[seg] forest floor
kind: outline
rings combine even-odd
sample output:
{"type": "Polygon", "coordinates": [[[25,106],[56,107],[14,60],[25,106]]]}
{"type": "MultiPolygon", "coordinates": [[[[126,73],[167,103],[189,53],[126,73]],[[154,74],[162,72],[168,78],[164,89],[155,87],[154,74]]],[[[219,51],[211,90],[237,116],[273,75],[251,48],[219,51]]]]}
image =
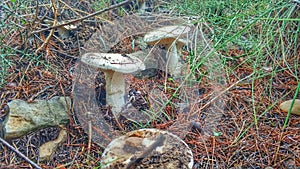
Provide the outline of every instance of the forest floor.
{"type": "MultiPolygon", "coordinates": [[[[184,81],[176,79],[170,76],[165,77],[164,71],[156,73],[152,78],[142,78],[131,75],[126,76],[128,86],[132,86],[148,94],[155,89],[159,90],[162,94],[157,96],[165,99],[161,108],[170,118],[153,119],[151,122],[135,127],[125,121],[121,121],[123,127],[117,129],[125,132],[140,128],[157,128],[170,131],[175,134],[185,133],[180,136],[191,148],[194,156],[194,168],[300,168],[300,116],[290,115],[280,110],[279,105],[283,101],[295,98],[300,99],[300,86],[299,75],[300,71],[299,22],[299,5],[295,4],[284,4],[280,13],[285,19],[272,20],[273,27],[265,28],[268,23],[252,22],[237,28],[240,30],[232,34],[231,29],[235,29],[227,26],[224,34],[215,23],[235,22],[243,22],[233,16],[225,19],[215,18],[214,23],[210,20],[204,22],[210,29],[205,29],[210,37],[220,62],[210,67],[206,62],[211,55],[207,55],[207,60],[198,59],[196,63],[189,61],[198,58],[196,49],[183,48],[183,57],[188,65],[191,77],[195,77],[191,85],[181,86],[184,81]],[[188,110],[183,110],[176,106],[183,100],[183,96],[193,101],[188,103],[188,110]],[[212,125],[214,131],[206,131],[212,125]],[[217,35],[221,37],[219,42],[215,39],[217,35]],[[285,18],[284,13],[288,13],[290,18],[285,18]],[[267,34],[273,34],[269,40],[267,34]],[[241,39],[246,41],[237,44],[241,39]],[[178,124],[189,124],[184,127],[178,124]],[[254,29],[244,31],[250,27],[254,29]],[[254,37],[260,40],[253,40],[254,37]]],[[[22,99],[30,102],[36,99],[49,99],[55,96],[70,96],[73,100],[74,71],[79,63],[82,49],[96,31],[101,29],[105,23],[115,22],[106,12],[75,23],[76,29],[66,33],[51,32],[55,29],[42,30],[51,26],[55,20],[61,25],[63,20],[76,19],[103,9],[103,6],[94,7],[98,4],[94,1],[82,1],[68,0],[50,4],[38,5],[34,2],[28,2],[6,1],[4,8],[5,14],[1,13],[1,21],[3,25],[1,29],[1,83],[0,96],[1,110],[10,101],[14,99],[22,99]]],[[[67,127],[68,138],[56,151],[52,158],[45,162],[39,162],[38,147],[44,143],[57,137],[59,129],[54,127],[33,132],[21,138],[9,141],[11,145],[44,168],[94,168],[99,167],[104,147],[94,141],[88,150],[88,137],[75,108],[70,111],[70,122],[67,127]]],[[[32,168],[30,164],[0,142],[0,168],[32,168]]],[[[124,38],[112,49],[114,52],[135,51],[132,47],[132,39],[124,38]]],[[[181,15],[182,10],[176,4],[174,8],[167,8],[173,16],[181,15]]],[[[196,17],[191,23],[195,25],[204,21],[196,17]]],[[[262,21],[267,20],[260,16],[262,21]]],[[[186,15],[191,15],[188,10],[186,15]]],[[[5,115],[3,110],[1,116],[5,115]]],[[[263,11],[262,7],[258,9],[263,11]]]]}

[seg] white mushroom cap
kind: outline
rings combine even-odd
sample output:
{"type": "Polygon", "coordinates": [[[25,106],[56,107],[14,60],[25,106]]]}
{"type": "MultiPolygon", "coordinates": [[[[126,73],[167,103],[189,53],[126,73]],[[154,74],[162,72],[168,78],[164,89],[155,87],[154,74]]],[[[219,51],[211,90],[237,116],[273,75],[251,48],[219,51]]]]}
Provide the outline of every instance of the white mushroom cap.
{"type": "Polygon", "coordinates": [[[179,77],[182,71],[181,69],[182,65],[180,62],[180,57],[178,53],[184,45],[187,45],[187,41],[181,39],[181,35],[185,34],[190,31],[190,27],[188,26],[178,25],[176,26],[166,26],[155,30],[148,33],[144,36],[144,40],[147,44],[152,45],[165,45],[168,53],[167,52],[168,63],[167,61],[168,68],[171,74],[175,77],[179,77]]]}
{"type": "Polygon", "coordinates": [[[169,132],[156,129],[142,129],[138,130],[135,130],[113,140],[106,148],[102,155],[101,163],[104,168],[126,168],[131,168],[135,166],[129,164],[134,164],[135,159],[140,159],[149,162],[148,164],[137,164],[142,168],[146,167],[149,168],[162,168],[164,165],[164,168],[187,168],[192,169],[194,161],[193,158],[193,154],[191,150],[185,142],[177,136],[169,132]],[[161,160],[158,162],[152,163],[150,162],[153,158],[157,158],[157,155],[161,155],[165,160],[161,160]]]}
{"type": "Polygon", "coordinates": [[[125,103],[124,99],[125,91],[125,80],[123,76],[124,73],[130,73],[134,72],[138,70],[144,70],[145,66],[142,61],[135,57],[125,54],[102,53],[87,53],[82,56],[81,61],[86,64],[100,69],[105,73],[106,89],[106,103],[111,106],[115,117],[117,117],[121,111],[122,107],[125,103]]]}
{"type": "Polygon", "coordinates": [[[173,42],[177,37],[190,31],[190,27],[188,26],[167,26],[155,30],[148,33],[144,36],[144,41],[149,44],[151,45],[158,44],[169,44],[173,42]]]}
{"type": "Polygon", "coordinates": [[[138,70],[144,70],[145,66],[141,60],[129,54],[124,54],[104,53],[87,53],[82,56],[81,61],[91,66],[103,69],[104,70],[111,70],[122,73],[130,73],[134,72],[138,70]]]}

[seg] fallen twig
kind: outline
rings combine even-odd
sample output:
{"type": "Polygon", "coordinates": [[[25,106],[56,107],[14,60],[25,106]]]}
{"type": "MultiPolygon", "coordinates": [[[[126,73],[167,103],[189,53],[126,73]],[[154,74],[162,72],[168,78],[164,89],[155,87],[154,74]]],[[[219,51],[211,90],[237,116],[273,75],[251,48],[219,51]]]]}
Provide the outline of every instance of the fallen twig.
{"type": "Polygon", "coordinates": [[[11,145],[3,139],[0,137],[0,141],[9,148],[21,157],[26,161],[32,165],[34,167],[38,169],[42,169],[39,165],[32,161],[28,158],[22,153],[16,149],[11,145]]]}
{"type": "Polygon", "coordinates": [[[41,94],[43,93],[50,88],[54,87],[52,86],[54,85],[49,85],[45,87],[41,90],[30,97],[27,101],[28,102],[33,102],[35,98],[36,98],[41,94]]]}
{"type": "MultiPolygon", "coordinates": [[[[49,34],[48,36],[43,43],[35,52],[35,54],[38,54],[39,51],[45,47],[48,43],[50,39],[53,35],[54,33],[54,29],[52,29],[49,34]]],[[[57,10],[55,2],[55,0],[51,0],[52,8],[54,16],[53,26],[55,26],[57,23],[57,10]]]]}
{"type": "Polygon", "coordinates": [[[139,166],[143,159],[146,157],[154,150],[158,147],[162,146],[166,138],[165,137],[163,134],[160,134],[155,142],[152,144],[146,149],[145,149],[143,153],[135,159],[130,161],[126,167],[126,169],[133,169],[138,167],[136,166],[139,166]]]}
{"type": "Polygon", "coordinates": [[[50,27],[43,29],[42,29],[35,31],[32,32],[31,35],[34,34],[35,34],[45,31],[53,29],[67,25],[87,19],[100,14],[105,12],[119,7],[125,5],[129,3],[134,0],[126,0],[126,1],[113,5],[112,5],[108,7],[103,9],[104,10],[98,11],[93,13],[80,18],[71,20],[65,23],[60,24],[58,25],[54,25],[50,27]]]}

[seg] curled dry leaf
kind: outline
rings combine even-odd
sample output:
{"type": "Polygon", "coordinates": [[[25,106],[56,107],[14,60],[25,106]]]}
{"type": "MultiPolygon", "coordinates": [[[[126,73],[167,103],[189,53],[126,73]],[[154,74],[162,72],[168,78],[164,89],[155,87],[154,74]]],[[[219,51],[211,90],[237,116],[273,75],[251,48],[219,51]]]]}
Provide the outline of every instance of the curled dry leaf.
{"type": "MultiPolygon", "coordinates": [[[[293,107],[291,111],[291,114],[300,115],[300,101],[299,99],[295,99],[295,101],[293,107]]],[[[280,104],[280,109],[285,112],[288,112],[291,106],[293,100],[290,100],[286,101],[280,104]]]]}

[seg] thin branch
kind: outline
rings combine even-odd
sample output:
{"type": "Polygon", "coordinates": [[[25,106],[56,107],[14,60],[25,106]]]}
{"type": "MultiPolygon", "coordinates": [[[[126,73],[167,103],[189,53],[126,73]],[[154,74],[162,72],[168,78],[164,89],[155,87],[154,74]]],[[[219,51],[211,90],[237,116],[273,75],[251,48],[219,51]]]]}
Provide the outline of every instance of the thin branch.
{"type": "Polygon", "coordinates": [[[58,1],[63,4],[69,9],[75,13],[77,15],[81,17],[82,17],[81,14],[76,11],[65,2],[61,0],[58,1]]]}
{"type": "MultiPolygon", "coordinates": [[[[54,33],[54,29],[52,29],[49,34],[45,41],[43,43],[35,52],[35,54],[38,54],[39,51],[45,47],[46,47],[50,39],[53,35],[54,33]]],[[[57,13],[56,2],[55,0],[51,0],[52,8],[54,16],[53,26],[55,26],[57,23],[57,13]]]]}
{"type": "Polygon", "coordinates": [[[11,145],[3,139],[0,137],[0,141],[6,146],[9,148],[21,157],[26,161],[32,165],[34,167],[38,169],[42,169],[39,165],[32,161],[27,157],[11,145]]]}
{"type": "Polygon", "coordinates": [[[54,87],[52,86],[54,85],[49,85],[45,87],[41,90],[30,97],[27,101],[28,102],[33,102],[35,98],[36,98],[41,94],[43,93],[50,88],[54,87]]]}
{"type": "Polygon", "coordinates": [[[32,32],[31,35],[34,34],[35,34],[45,31],[52,29],[53,29],[67,25],[72,24],[76,22],[77,22],[90,18],[103,13],[110,10],[114,9],[127,4],[131,2],[132,1],[134,0],[126,0],[126,1],[113,5],[112,5],[108,7],[103,9],[104,10],[98,11],[96,12],[85,16],[80,18],[71,20],[68,22],[57,25],[54,25],[50,27],[43,29],[35,31],[32,32]]]}

